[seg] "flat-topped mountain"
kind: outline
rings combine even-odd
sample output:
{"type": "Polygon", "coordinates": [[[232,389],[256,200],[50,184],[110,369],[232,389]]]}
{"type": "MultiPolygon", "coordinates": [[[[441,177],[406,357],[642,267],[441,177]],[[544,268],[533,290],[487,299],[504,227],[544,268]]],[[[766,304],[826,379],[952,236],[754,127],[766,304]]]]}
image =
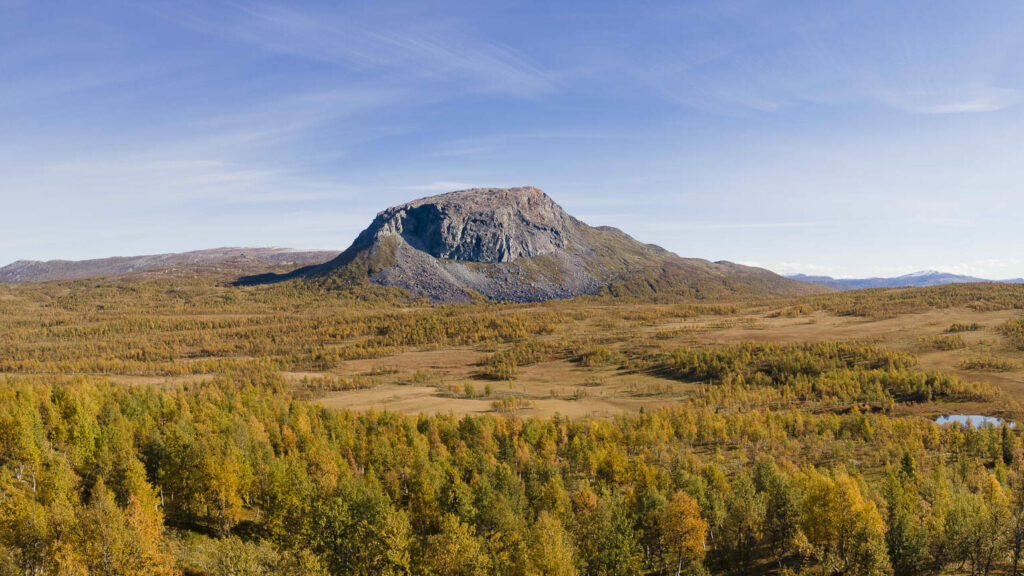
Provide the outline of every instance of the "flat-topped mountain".
{"type": "Polygon", "coordinates": [[[683,258],[654,245],[644,244],[612,227],[592,227],[569,215],[543,191],[530,187],[503,189],[491,188],[457,191],[414,201],[382,211],[345,252],[326,264],[307,267],[286,275],[266,275],[243,278],[238,283],[247,284],[302,278],[349,282],[363,282],[405,289],[415,296],[438,302],[470,302],[476,293],[494,300],[529,302],[602,293],[645,295],[667,294],[694,297],[714,297],[751,294],[784,295],[824,291],[819,286],[791,280],[762,269],[729,263],[683,258]]]}
{"type": "Polygon", "coordinates": [[[305,251],[282,248],[217,248],[190,252],[83,260],[79,261],[61,260],[39,261],[21,260],[0,268],[0,284],[70,280],[99,276],[116,275],[150,271],[214,273],[218,267],[235,274],[251,274],[265,272],[272,268],[302,266],[324,262],[334,257],[337,252],[305,251]]]}

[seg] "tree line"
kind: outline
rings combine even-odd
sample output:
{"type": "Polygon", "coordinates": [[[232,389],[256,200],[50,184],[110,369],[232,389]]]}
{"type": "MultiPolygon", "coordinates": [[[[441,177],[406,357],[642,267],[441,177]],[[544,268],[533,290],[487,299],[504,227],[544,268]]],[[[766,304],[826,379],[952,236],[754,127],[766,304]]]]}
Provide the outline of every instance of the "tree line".
{"type": "Polygon", "coordinates": [[[727,412],[698,402],[608,421],[483,416],[460,418],[334,412],[296,399],[272,370],[223,375],[211,383],[168,390],[117,384],[95,377],[0,379],[0,574],[233,574],[231,566],[315,574],[752,574],[941,574],[963,569],[972,574],[1017,573],[1024,536],[1024,461],[1019,435],[1007,427],[974,430],[857,411],[827,414],[769,410],[727,412]]]}

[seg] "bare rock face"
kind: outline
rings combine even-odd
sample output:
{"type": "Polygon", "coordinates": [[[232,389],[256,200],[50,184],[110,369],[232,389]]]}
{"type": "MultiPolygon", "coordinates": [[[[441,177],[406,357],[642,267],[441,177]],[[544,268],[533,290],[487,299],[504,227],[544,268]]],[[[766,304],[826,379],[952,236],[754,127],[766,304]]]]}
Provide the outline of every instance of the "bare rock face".
{"type": "Polygon", "coordinates": [[[529,258],[564,250],[579,223],[539,189],[527,187],[508,189],[475,189],[429,197],[385,210],[379,214],[371,225],[356,241],[356,245],[369,244],[389,236],[397,236],[410,246],[434,257],[447,260],[486,263],[511,262],[519,258],[529,258]]]}
{"type": "Polygon", "coordinates": [[[787,280],[766,270],[696,259],[684,259],[656,246],[641,243],[615,228],[593,228],[569,215],[545,193],[535,187],[503,189],[491,188],[464,190],[416,200],[381,212],[344,253],[326,264],[304,268],[287,275],[265,275],[238,280],[244,284],[281,281],[293,278],[345,280],[402,288],[414,296],[442,303],[471,302],[476,294],[493,300],[525,302],[567,298],[603,292],[622,295],[645,296],[664,293],[699,298],[744,294],[788,294],[820,290],[808,284],[787,280]]]}

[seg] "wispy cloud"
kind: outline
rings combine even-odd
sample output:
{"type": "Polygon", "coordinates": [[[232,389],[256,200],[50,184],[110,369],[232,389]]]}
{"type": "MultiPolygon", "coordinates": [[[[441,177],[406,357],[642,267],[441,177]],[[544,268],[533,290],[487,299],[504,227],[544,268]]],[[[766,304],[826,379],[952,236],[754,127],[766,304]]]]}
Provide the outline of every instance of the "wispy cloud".
{"type": "MultiPolygon", "coordinates": [[[[332,89],[298,92],[241,105],[236,110],[186,121],[185,126],[194,136],[188,140],[188,147],[203,146],[211,150],[237,150],[247,145],[278,144],[289,138],[304,135],[339,121],[398,105],[409,93],[402,87],[351,85],[332,89]]],[[[335,138],[335,145],[341,145],[359,137],[351,129],[345,138],[335,138]]]]}
{"type": "Polygon", "coordinates": [[[17,106],[28,103],[37,104],[41,101],[53,101],[70,96],[81,96],[82,93],[95,92],[103,88],[130,86],[132,82],[152,75],[152,70],[139,69],[131,70],[122,67],[116,70],[109,68],[95,68],[72,71],[39,70],[20,75],[5,75],[5,80],[0,86],[0,107],[17,106]]]}
{"type": "Polygon", "coordinates": [[[995,112],[1012,106],[1020,100],[1021,92],[1017,90],[983,86],[952,86],[950,87],[900,92],[889,90],[882,90],[877,95],[879,100],[889,106],[912,113],[933,115],[995,112]]]}
{"type": "Polygon", "coordinates": [[[99,209],[120,204],[139,210],[158,210],[162,207],[202,203],[220,205],[305,202],[341,196],[341,190],[325,183],[316,183],[281,169],[258,169],[211,160],[195,159],[171,159],[166,157],[137,155],[114,158],[92,158],[85,160],[40,164],[3,184],[3,195],[12,200],[38,195],[65,198],[66,205],[99,209]]]}
{"type": "MultiPolygon", "coordinates": [[[[228,206],[233,205],[307,202],[345,196],[345,187],[336,180],[317,175],[295,159],[289,145],[292,140],[309,140],[314,134],[346,119],[394,104],[402,96],[399,92],[382,88],[354,86],[349,88],[289,94],[240,104],[231,112],[183,119],[163,131],[163,139],[120,145],[108,142],[62,154],[54,152],[0,162],[11,174],[0,186],[0,193],[6,199],[46,196],[70,199],[69,204],[100,206],[109,203],[127,209],[144,210],[196,202],[228,206]]],[[[350,129],[341,136],[335,136],[315,160],[343,156],[349,146],[357,146],[373,133],[350,129]]]]}
{"type": "Polygon", "coordinates": [[[664,22],[652,21],[646,24],[656,29],[671,22],[678,30],[652,52],[645,43],[624,46],[626,72],[666,99],[700,112],[731,116],[781,112],[807,105],[843,106],[859,102],[869,102],[910,113],[933,115],[993,112],[1013,106],[1020,100],[1019,77],[1012,62],[1019,58],[1019,32],[1010,24],[1021,17],[1020,4],[997,2],[985,14],[954,2],[925,12],[912,5],[865,1],[819,11],[800,6],[740,0],[736,2],[706,3],[653,12],[664,22]]]}
{"type": "Polygon", "coordinates": [[[372,72],[417,78],[424,81],[442,81],[468,91],[501,93],[516,96],[528,97],[552,91],[557,84],[554,76],[511,47],[467,33],[467,28],[434,18],[387,20],[387,26],[354,10],[334,10],[297,9],[287,4],[242,3],[227,5],[212,4],[183,8],[179,5],[164,5],[159,13],[203,33],[257,46],[270,52],[288,55],[325,64],[342,66],[354,73],[372,72]]]}

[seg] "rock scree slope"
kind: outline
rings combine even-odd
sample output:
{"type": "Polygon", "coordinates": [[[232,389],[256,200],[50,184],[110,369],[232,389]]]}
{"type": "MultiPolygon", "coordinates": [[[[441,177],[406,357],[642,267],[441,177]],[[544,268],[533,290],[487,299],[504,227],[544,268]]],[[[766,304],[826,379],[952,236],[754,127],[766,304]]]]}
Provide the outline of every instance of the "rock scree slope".
{"type": "Polygon", "coordinates": [[[267,274],[240,278],[239,284],[267,283],[298,278],[336,282],[362,282],[401,288],[415,296],[441,303],[471,302],[477,294],[493,300],[525,302],[567,298],[602,293],[642,296],[656,294],[670,294],[700,298],[750,294],[786,295],[827,291],[823,287],[788,279],[766,270],[732,263],[683,258],[654,245],[644,244],[613,227],[592,227],[571,216],[539,188],[523,187],[506,189],[486,188],[457,191],[417,200],[382,211],[344,253],[324,264],[302,268],[288,274],[267,274]]]}

